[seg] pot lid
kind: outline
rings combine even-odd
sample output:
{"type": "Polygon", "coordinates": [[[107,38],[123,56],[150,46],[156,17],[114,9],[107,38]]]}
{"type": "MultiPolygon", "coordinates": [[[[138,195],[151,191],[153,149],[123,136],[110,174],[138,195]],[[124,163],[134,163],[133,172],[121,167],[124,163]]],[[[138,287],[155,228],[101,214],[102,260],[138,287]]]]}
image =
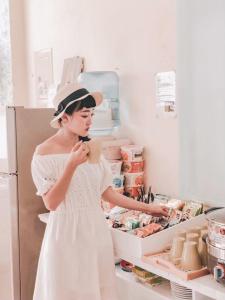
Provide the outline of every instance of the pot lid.
{"type": "Polygon", "coordinates": [[[214,221],[225,225],[225,208],[221,208],[223,209],[218,209],[208,213],[207,215],[207,219],[210,221],[214,221]]]}

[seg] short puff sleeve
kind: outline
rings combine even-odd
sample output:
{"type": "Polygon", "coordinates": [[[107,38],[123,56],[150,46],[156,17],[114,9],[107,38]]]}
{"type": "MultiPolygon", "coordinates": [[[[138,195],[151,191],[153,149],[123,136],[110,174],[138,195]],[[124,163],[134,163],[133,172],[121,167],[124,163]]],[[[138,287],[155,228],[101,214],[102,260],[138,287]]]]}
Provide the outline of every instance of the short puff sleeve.
{"type": "Polygon", "coordinates": [[[113,186],[113,176],[111,171],[110,166],[106,159],[102,156],[101,157],[100,163],[102,171],[101,178],[101,194],[103,194],[106,189],[111,186],[113,186]]]}
{"type": "Polygon", "coordinates": [[[51,164],[49,164],[49,161],[40,155],[34,155],[31,164],[31,170],[33,181],[37,189],[36,195],[41,196],[45,195],[54,184],[55,184],[56,180],[53,175],[53,172],[51,164]]]}

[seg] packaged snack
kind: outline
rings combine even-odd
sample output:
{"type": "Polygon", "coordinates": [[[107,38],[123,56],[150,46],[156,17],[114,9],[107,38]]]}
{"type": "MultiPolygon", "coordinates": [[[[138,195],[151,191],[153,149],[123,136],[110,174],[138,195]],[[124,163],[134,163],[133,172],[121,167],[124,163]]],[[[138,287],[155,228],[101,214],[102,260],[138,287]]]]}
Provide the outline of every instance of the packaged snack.
{"type": "Polygon", "coordinates": [[[203,209],[203,203],[193,201],[189,201],[187,202],[186,202],[182,210],[183,214],[182,220],[186,220],[198,215],[202,213],[203,209]]]}
{"type": "Polygon", "coordinates": [[[137,236],[143,238],[148,236],[162,229],[161,225],[160,224],[152,223],[146,226],[141,228],[135,229],[135,231],[134,231],[137,236]]]}
{"type": "Polygon", "coordinates": [[[118,228],[122,227],[122,224],[116,221],[115,220],[112,224],[113,229],[114,228],[118,228]]]}
{"type": "Polygon", "coordinates": [[[169,222],[169,226],[172,226],[177,224],[181,222],[182,220],[183,212],[179,210],[171,208],[169,211],[169,220],[168,220],[169,222]]]}
{"type": "Polygon", "coordinates": [[[130,217],[126,219],[125,225],[127,228],[132,229],[138,228],[140,223],[138,219],[130,217]]]}
{"type": "Polygon", "coordinates": [[[161,194],[154,194],[154,203],[156,204],[163,205],[167,204],[169,200],[169,196],[161,194]]]}
{"type": "Polygon", "coordinates": [[[136,280],[140,282],[151,286],[152,287],[156,285],[160,284],[165,281],[167,280],[153,273],[147,271],[143,269],[136,266],[133,269],[132,267],[132,271],[135,276],[136,280]]]}
{"type": "Polygon", "coordinates": [[[145,283],[153,287],[154,286],[159,285],[164,282],[166,281],[166,279],[159,276],[153,276],[155,277],[147,278],[145,281],[145,283]]]}
{"type": "Polygon", "coordinates": [[[142,213],[142,214],[139,215],[140,227],[143,227],[150,224],[152,221],[153,217],[150,215],[142,213]]]}
{"type": "Polygon", "coordinates": [[[175,209],[182,210],[185,204],[185,202],[181,200],[177,199],[169,199],[167,203],[166,204],[167,207],[175,209]]]}
{"type": "Polygon", "coordinates": [[[136,266],[132,268],[132,272],[136,274],[138,277],[143,278],[147,278],[154,277],[155,275],[155,274],[145,270],[137,266],[136,266]]]}
{"type": "Polygon", "coordinates": [[[111,209],[110,214],[112,216],[115,214],[121,214],[126,212],[129,211],[125,208],[117,206],[115,206],[115,207],[111,209]]]}

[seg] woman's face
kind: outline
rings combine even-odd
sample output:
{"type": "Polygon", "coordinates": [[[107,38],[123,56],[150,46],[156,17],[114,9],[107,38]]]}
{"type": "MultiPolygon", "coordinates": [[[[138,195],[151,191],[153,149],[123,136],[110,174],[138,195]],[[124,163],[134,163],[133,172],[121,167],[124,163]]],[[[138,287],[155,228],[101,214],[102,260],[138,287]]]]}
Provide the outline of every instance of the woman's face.
{"type": "Polygon", "coordinates": [[[70,115],[64,114],[63,121],[63,125],[70,131],[80,136],[84,136],[83,137],[88,135],[88,132],[92,123],[92,118],[94,114],[94,109],[92,108],[84,108],[80,110],[72,113],[74,114],[70,115]]]}

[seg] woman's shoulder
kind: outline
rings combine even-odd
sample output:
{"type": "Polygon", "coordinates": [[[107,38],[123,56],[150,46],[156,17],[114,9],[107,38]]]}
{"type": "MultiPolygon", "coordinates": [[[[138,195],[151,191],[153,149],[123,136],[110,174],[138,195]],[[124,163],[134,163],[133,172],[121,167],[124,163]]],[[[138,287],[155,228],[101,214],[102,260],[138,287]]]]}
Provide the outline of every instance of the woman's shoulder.
{"type": "Polygon", "coordinates": [[[47,155],[52,153],[52,144],[46,141],[47,142],[44,142],[36,147],[34,154],[37,155],[47,155]]]}
{"type": "Polygon", "coordinates": [[[45,155],[49,155],[53,154],[58,153],[58,146],[53,136],[46,140],[42,143],[38,145],[37,146],[35,150],[34,155],[45,156],[45,155]]]}
{"type": "Polygon", "coordinates": [[[57,149],[55,149],[55,145],[50,141],[47,140],[37,146],[35,150],[32,158],[31,165],[32,170],[35,170],[47,172],[53,172],[53,169],[62,161],[64,161],[64,155],[62,154],[58,154],[57,149]]]}

